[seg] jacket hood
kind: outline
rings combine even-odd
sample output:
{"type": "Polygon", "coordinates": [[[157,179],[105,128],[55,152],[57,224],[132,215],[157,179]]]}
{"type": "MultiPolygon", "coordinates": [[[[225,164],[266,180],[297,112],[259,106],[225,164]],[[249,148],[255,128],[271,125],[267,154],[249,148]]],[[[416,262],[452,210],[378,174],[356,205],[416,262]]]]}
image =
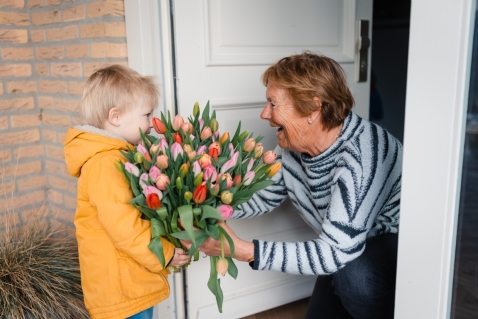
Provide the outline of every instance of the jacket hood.
{"type": "Polygon", "coordinates": [[[94,156],[100,153],[118,150],[122,150],[127,151],[127,147],[133,148],[133,146],[120,137],[106,131],[87,125],[82,126],[77,126],[68,130],[63,143],[64,145],[64,152],[67,169],[72,176],[79,177],[82,168],[85,163],[94,156]]]}

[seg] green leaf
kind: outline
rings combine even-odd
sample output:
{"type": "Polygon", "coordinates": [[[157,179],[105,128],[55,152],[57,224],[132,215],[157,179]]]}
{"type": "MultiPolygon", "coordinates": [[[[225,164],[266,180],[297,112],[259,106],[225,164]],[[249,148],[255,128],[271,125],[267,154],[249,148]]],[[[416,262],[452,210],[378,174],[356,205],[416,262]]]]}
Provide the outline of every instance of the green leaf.
{"type": "Polygon", "coordinates": [[[208,101],[202,113],[202,118],[204,121],[204,125],[207,126],[209,125],[209,110],[210,106],[209,105],[209,101],[208,101]]]}
{"type": "Polygon", "coordinates": [[[223,295],[222,290],[220,286],[220,281],[217,277],[216,264],[216,262],[218,258],[217,256],[211,256],[210,259],[210,276],[207,285],[211,292],[215,295],[219,312],[222,313],[223,295]]]}
{"type": "Polygon", "coordinates": [[[233,261],[234,260],[230,257],[225,257],[228,261],[228,271],[229,275],[235,279],[237,279],[238,274],[238,270],[237,267],[233,261]]]}
{"type": "Polygon", "coordinates": [[[211,237],[216,240],[219,240],[219,230],[217,224],[215,225],[207,225],[206,230],[207,234],[211,237]]]}
{"type": "Polygon", "coordinates": [[[203,237],[196,238],[196,244],[193,244],[190,248],[189,252],[188,253],[189,256],[195,255],[198,250],[198,249],[209,237],[209,235],[205,235],[207,236],[201,236],[203,237]]]}
{"type": "Polygon", "coordinates": [[[195,239],[193,231],[193,221],[194,219],[191,205],[186,205],[178,207],[178,211],[179,215],[187,233],[188,233],[194,245],[195,243],[195,239]]]}
{"type": "Polygon", "coordinates": [[[152,218],[151,221],[151,227],[152,237],[166,236],[167,234],[166,229],[165,231],[163,223],[159,220],[155,218],[152,218]]]}
{"type": "Polygon", "coordinates": [[[206,230],[200,229],[198,230],[194,230],[193,233],[192,237],[191,236],[187,231],[182,231],[170,234],[174,237],[179,239],[188,240],[192,240],[192,238],[200,238],[201,237],[207,236],[206,230]]]}
{"type": "Polygon", "coordinates": [[[179,214],[177,209],[174,209],[173,214],[171,221],[171,227],[173,232],[179,232],[178,221],[178,216],[179,214]]]}
{"type": "Polygon", "coordinates": [[[239,122],[239,123],[233,138],[231,142],[234,145],[232,146],[236,146],[239,136],[240,136],[241,122],[239,122]]]}
{"type": "Polygon", "coordinates": [[[154,237],[148,246],[149,249],[156,255],[160,262],[163,268],[165,267],[165,260],[164,255],[162,242],[159,237],[154,237]]]}
{"type": "Polygon", "coordinates": [[[200,206],[202,209],[202,215],[200,221],[202,221],[208,218],[213,218],[221,220],[223,220],[221,215],[217,209],[211,206],[202,205],[200,206]]]}
{"type": "Polygon", "coordinates": [[[235,206],[241,203],[248,201],[253,195],[256,191],[266,188],[271,185],[275,183],[275,181],[271,180],[267,180],[259,182],[258,182],[251,185],[247,188],[236,192],[234,195],[233,200],[230,205],[235,206]]]}
{"type": "Polygon", "coordinates": [[[133,192],[135,196],[136,197],[140,195],[141,193],[138,186],[139,186],[137,182],[137,177],[131,174],[129,174],[130,180],[130,185],[133,192]]]}
{"type": "Polygon", "coordinates": [[[218,227],[220,232],[221,233],[222,233],[228,242],[229,246],[230,246],[230,250],[232,257],[236,258],[235,257],[235,252],[234,243],[232,239],[226,231],[219,225],[218,227]]]}

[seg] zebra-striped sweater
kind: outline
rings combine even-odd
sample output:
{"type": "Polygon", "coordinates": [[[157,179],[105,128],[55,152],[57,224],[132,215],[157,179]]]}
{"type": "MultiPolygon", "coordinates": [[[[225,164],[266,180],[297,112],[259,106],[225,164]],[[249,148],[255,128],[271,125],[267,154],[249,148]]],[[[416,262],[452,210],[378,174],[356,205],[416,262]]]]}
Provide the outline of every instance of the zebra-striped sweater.
{"type": "Polygon", "coordinates": [[[318,234],[318,238],[304,242],[270,242],[254,239],[254,269],[282,271],[286,273],[314,275],[334,273],[350,261],[361,255],[365,248],[366,238],[385,233],[398,233],[400,193],[401,185],[402,147],[399,141],[382,128],[352,113],[345,119],[342,133],[336,142],[320,155],[313,157],[277,147],[278,160],[282,162],[282,169],[274,176],[275,184],[258,192],[246,203],[239,206],[240,210],[235,211],[233,218],[247,218],[257,216],[270,211],[279,205],[288,195],[304,219],[318,234]]]}

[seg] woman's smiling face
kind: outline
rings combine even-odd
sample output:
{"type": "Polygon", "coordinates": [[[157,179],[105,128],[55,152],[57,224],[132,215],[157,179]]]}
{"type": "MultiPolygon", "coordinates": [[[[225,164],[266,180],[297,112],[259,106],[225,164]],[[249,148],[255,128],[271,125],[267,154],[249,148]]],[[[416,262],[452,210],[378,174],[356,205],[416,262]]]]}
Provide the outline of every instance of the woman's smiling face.
{"type": "Polygon", "coordinates": [[[307,121],[307,117],[299,113],[295,107],[289,93],[284,89],[269,85],[267,88],[266,95],[267,102],[263,110],[260,115],[262,119],[269,121],[270,125],[278,129],[276,134],[279,146],[294,151],[303,152],[307,153],[310,146],[307,140],[307,135],[304,135],[308,124],[307,121]]]}

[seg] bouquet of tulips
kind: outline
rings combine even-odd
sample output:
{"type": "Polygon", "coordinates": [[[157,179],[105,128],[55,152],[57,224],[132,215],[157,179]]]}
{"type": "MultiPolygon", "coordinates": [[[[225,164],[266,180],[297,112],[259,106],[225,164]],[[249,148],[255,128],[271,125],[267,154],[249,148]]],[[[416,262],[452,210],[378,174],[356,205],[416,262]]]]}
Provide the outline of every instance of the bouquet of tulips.
{"type": "Polygon", "coordinates": [[[263,152],[262,137],[255,138],[247,131],[241,132],[240,122],[232,139],[228,132],[219,134],[215,111],[209,116],[209,102],[201,115],[199,105],[196,101],[193,110],[193,116],[186,121],[178,114],[172,121],[169,113],[167,119],[161,113],[161,119],[153,118],[153,126],[159,137],[141,133],[142,143],[123,153],[128,162],[117,162],[117,167],[127,178],[135,197],[130,203],[142,212],[142,217],[151,221],[152,238],[148,248],[158,257],[163,267],[167,266],[160,237],[165,238],[176,246],[185,249],[179,239],[193,241],[189,251],[195,262],[199,259],[198,248],[210,237],[221,241],[222,256],[210,256],[211,268],[208,286],[215,296],[220,313],[222,310],[223,296],[218,275],[224,276],[227,271],[233,278],[237,277],[238,271],[232,259],[224,256],[224,240],[228,241],[232,256],[234,256],[234,244],[227,232],[217,223],[231,217],[238,205],[249,200],[255,192],[275,183],[269,179],[279,170],[281,163],[275,162],[276,156],[272,151],[263,152]]]}

